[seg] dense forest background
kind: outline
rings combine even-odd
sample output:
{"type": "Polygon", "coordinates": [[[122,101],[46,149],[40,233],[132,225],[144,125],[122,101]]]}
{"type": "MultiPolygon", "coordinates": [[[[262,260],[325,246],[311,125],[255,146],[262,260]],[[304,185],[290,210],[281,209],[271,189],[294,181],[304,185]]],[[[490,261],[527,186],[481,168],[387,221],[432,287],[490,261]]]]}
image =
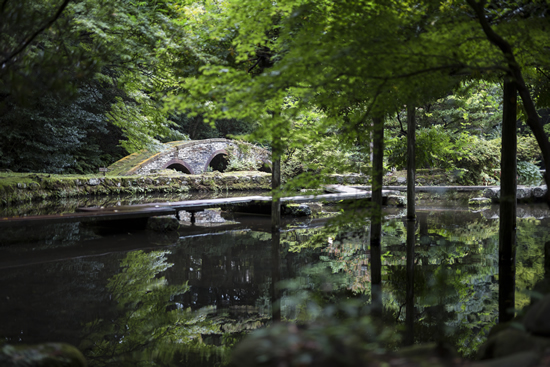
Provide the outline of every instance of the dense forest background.
{"type": "MultiPolygon", "coordinates": [[[[405,1],[345,1],[342,5],[326,1],[285,1],[280,3],[216,1],[98,1],[6,0],[0,7],[0,168],[19,172],[90,173],[142,148],[160,149],[166,141],[220,137],[242,137],[282,153],[283,170],[289,177],[308,172],[366,172],[370,167],[371,117],[384,116],[385,169],[405,169],[406,159],[406,106],[416,106],[417,168],[444,169],[455,173],[462,184],[496,183],[499,179],[502,113],[502,84],[506,77],[518,78],[507,57],[491,39],[484,24],[508,42],[548,137],[550,93],[547,48],[548,4],[542,1],[405,1]]],[[[542,154],[529,124],[530,111],[520,104],[518,123],[518,173],[521,183],[541,183],[542,154]]]]}

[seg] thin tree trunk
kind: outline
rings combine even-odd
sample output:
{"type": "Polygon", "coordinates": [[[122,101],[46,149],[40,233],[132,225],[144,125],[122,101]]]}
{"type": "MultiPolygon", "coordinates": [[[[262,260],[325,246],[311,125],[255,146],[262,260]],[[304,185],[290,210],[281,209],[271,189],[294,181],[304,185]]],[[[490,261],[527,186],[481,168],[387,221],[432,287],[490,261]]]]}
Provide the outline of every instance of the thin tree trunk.
{"type": "Polygon", "coordinates": [[[414,297],[414,289],[415,245],[415,221],[411,220],[407,220],[407,232],[406,255],[406,318],[405,323],[406,327],[404,341],[404,346],[413,345],[414,343],[414,322],[415,318],[414,297]]]}
{"type": "Polygon", "coordinates": [[[515,307],[515,263],[516,241],[516,209],[517,171],[516,167],[517,159],[517,93],[516,84],[509,80],[505,80],[504,85],[502,134],[501,163],[500,217],[499,240],[499,322],[502,323],[511,320],[514,316],[513,312],[508,312],[515,307]]]}
{"type": "Polygon", "coordinates": [[[278,189],[280,188],[281,180],[281,162],[280,155],[273,152],[272,171],[272,204],[271,213],[272,231],[280,231],[281,215],[281,208],[280,199],[278,196],[278,189]]]}
{"type": "Polygon", "coordinates": [[[407,105],[407,220],[414,220],[416,216],[415,211],[415,146],[416,142],[415,127],[415,107],[411,105],[407,105]]]}
{"type": "Polygon", "coordinates": [[[281,185],[281,150],[277,140],[273,142],[272,162],[272,200],[271,215],[272,247],[272,273],[271,286],[272,308],[272,319],[275,323],[281,321],[280,299],[277,284],[280,280],[280,238],[281,216],[281,204],[278,191],[281,185]]]}
{"type": "Polygon", "coordinates": [[[373,308],[373,312],[381,314],[382,310],[381,289],[381,253],[382,195],[383,162],[384,140],[384,122],[382,118],[373,118],[373,151],[372,174],[371,219],[370,244],[371,264],[371,287],[373,308]]]}
{"type": "Polygon", "coordinates": [[[280,240],[281,234],[278,230],[272,232],[272,246],[271,250],[272,258],[271,290],[272,306],[272,322],[281,322],[281,317],[280,296],[278,288],[278,284],[281,279],[280,262],[280,240]]]}

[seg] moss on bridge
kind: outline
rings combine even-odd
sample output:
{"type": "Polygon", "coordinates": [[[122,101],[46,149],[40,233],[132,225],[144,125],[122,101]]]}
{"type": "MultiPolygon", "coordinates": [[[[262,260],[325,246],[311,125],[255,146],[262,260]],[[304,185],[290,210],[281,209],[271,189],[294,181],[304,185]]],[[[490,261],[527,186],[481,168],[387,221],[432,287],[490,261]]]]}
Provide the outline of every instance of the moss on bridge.
{"type": "Polygon", "coordinates": [[[122,176],[133,169],[139,166],[154,156],[164,153],[170,150],[176,146],[186,143],[186,141],[174,141],[163,144],[167,147],[166,148],[158,152],[153,151],[145,149],[134,153],[127,156],[114,163],[108,167],[109,171],[107,173],[108,176],[122,176]]]}

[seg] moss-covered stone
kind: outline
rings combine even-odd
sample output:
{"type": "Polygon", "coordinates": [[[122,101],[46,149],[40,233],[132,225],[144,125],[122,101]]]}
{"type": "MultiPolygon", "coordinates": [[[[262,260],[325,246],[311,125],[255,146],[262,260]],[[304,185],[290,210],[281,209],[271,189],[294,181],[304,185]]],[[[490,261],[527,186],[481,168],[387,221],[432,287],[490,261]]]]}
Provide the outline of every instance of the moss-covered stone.
{"type": "Polygon", "coordinates": [[[282,204],[282,211],[283,215],[290,215],[299,217],[306,216],[310,216],[312,215],[312,211],[308,205],[304,204],[283,203],[285,204],[282,204]]]}
{"type": "Polygon", "coordinates": [[[81,352],[75,347],[68,344],[60,343],[46,343],[35,345],[19,345],[15,346],[7,344],[0,347],[0,365],[8,367],[22,366],[35,367],[84,367],[88,365],[81,352]]]}
{"type": "Polygon", "coordinates": [[[166,176],[157,175],[144,177],[138,176],[124,177],[88,175],[62,175],[7,173],[0,173],[0,201],[5,205],[20,203],[49,198],[62,198],[103,195],[140,195],[150,193],[186,193],[190,191],[213,192],[240,190],[244,191],[249,190],[270,189],[271,181],[271,174],[252,171],[250,172],[210,173],[203,175],[189,175],[181,174],[166,176]]]}
{"type": "Polygon", "coordinates": [[[471,206],[479,206],[490,205],[492,204],[492,200],[488,198],[471,198],[470,200],[469,198],[468,204],[471,206]]]}

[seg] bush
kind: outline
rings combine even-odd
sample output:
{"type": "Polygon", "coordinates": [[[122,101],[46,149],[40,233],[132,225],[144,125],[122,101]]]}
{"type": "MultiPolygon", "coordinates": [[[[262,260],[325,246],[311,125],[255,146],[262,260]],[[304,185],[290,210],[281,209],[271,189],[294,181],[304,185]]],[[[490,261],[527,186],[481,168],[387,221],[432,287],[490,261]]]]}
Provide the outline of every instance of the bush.
{"type": "MultiPolygon", "coordinates": [[[[456,157],[456,151],[450,135],[440,126],[434,126],[429,128],[421,128],[417,130],[416,137],[416,159],[415,164],[417,169],[426,168],[451,168],[452,164],[450,164],[456,157]]],[[[397,137],[386,142],[386,153],[388,157],[388,164],[400,170],[406,168],[407,158],[407,141],[406,137],[397,137]]]]}
{"type": "Polygon", "coordinates": [[[233,155],[231,155],[227,166],[225,170],[226,172],[239,171],[255,171],[259,170],[262,166],[262,162],[257,160],[251,159],[243,159],[233,155]]]}
{"type": "Polygon", "coordinates": [[[529,135],[530,136],[518,136],[517,143],[517,158],[520,163],[522,161],[527,162],[536,163],[541,161],[541,153],[540,149],[536,140],[533,136],[529,135]]]}
{"type": "Polygon", "coordinates": [[[456,144],[460,148],[458,157],[453,163],[457,169],[466,170],[463,176],[459,179],[459,183],[473,185],[479,184],[496,183],[499,179],[497,173],[500,166],[500,139],[488,140],[474,136],[463,135],[456,144]]]}
{"type": "MultiPolygon", "coordinates": [[[[436,168],[459,172],[458,183],[471,185],[496,182],[498,178],[496,173],[499,167],[500,157],[500,139],[486,140],[477,136],[464,134],[456,137],[446,131],[441,126],[422,128],[417,132],[416,155],[416,169],[429,168],[434,169],[436,168]]],[[[388,140],[388,164],[400,170],[406,168],[407,155],[406,136],[388,140]]]]}
{"type": "Polygon", "coordinates": [[[534,186],[538,186],[542,183],[543,178],[538,167],[534,164],[530,162],[521,161],[517,163],[518,184],[525,185],[534,186]]]}

